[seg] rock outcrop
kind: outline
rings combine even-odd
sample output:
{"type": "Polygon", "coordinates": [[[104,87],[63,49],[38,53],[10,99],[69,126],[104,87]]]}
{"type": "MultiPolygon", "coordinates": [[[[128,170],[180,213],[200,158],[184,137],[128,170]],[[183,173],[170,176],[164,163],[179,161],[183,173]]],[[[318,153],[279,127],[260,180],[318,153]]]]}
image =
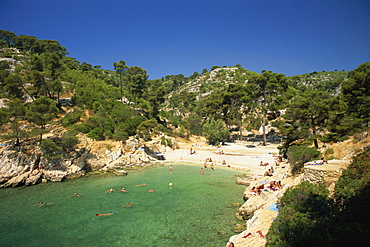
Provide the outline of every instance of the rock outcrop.
{"type": "Polygon", "coordinates": [[[0,187],[15,187],[24,185],[29,186],[45,181],[58,182],[68,179],[77,178],[83,176],[86,172],[93,171],[110,171],[120,175],[128,174],[126,170],[132,169],[135,167],[142,167],[158,161],[156,154],[163,152],[165,148],[160,141],[145,142],[137,138],[131,138],[124,143],[120,142],[104,141],[95,141],[83,135],[79,135],[80,143],[75,150],[68,152],[64,152],[61,158],[50,160],[43,156],[41,151],[37,145],[27,145],[19,147],[10,146],[4,147],[0,150],[0,187]]]}
{"type": "Polygon", "coordinates": [[[351,161],[352,160],[331,160],[327,162],[329,163],[320,164],[321,161],[313,162],[309,162],[304,165],[303,181],[307,181],[313,183],[324,183],[328,189],[331,195],[334,190],[336,182],[342,174],[343,171],[347,168],[351,161]]]}

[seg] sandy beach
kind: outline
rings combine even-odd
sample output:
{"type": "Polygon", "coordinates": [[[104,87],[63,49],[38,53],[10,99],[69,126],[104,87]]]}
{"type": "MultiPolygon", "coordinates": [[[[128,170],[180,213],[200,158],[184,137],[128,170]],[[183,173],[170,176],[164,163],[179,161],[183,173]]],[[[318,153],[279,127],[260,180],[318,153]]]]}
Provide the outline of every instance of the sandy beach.
{"type": "Polygon", "coordinates": [[[210,146],[204,141],[191,141],[187,142],[182,142],[178,143],[179,148],[174,150],[167,151],[165,155],[167,162],[183,162],[203,165],[207,158],[211,158],[213,162],[216,166],[222,166],[223,161],[225,161],[227,166],[229,166],[235,169],[250,171],[251,174],[258,174],[263,175],[263,173],[267,168],[263,166],[260,166],[260,162],[267,163],[271,165],[275,163],[274,155],[278,154],[277,144],[269,144],[266,146],[261,146],[248,142],[244,142],[226,143],[220,147],[210,146]],[[247,145],[256,145],[252,148],[248,148],[247,145]],[[190,150],[195,151],[195,154],[190,154],[190,150]]]}

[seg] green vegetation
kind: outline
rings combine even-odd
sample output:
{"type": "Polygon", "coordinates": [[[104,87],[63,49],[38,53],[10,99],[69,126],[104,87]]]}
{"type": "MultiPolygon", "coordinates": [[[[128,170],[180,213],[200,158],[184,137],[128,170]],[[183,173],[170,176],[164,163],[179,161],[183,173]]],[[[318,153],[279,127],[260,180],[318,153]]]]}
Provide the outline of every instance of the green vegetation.
{"type": "Polygon", "coordinates": [[[249,71],[238,65],[232,67],[215,65],[208,69],[203,69],[201,73],[195,72],[187,78],[183,75],[166,75],[162,79],[150,80],[146,70],[137,66],[129,66],[123,59],[113,63],[114,71],[106,70],[68,56],[67,49],[57,41],[49,40],[40,40],[33,36],[20,35],[4,30],[0,30],[0,57],[6,59],[0,62],[0,97],[4,99],[6,108],[1,108],[1,124],[8,133],[3,138],[12,139],[16,145],[21,145],[23,139],[38,135],[41,142],[43,134],[60,125],[67,129],[82,133],[96,140],[112,140],[123,141],[136,134],[148,141],[159,133],[174,136],[204,135],[212,145],[227,140],[231,129],[239,129],[239,139],[244,139],[242,129],[249,130],[263,128],[263,145],[267,145],[267,125],[274,125],[284,137],[281,147],[282,154],[286,156],[290,147],[296,145],[314,145],[317,149],[320,142],[336,142],[346,139],[348,135],[363,131],[369,126],[369,98],[370,62],[362,64],[352,72],[340,71],[314,72],[298,76],[288,77],[282,74],[264,70],[260,73],[249,71]],[[279,110],[286,110],[286,115],[280,116],[279,110]],[[217,133],[209,127],[214,127],[221,132],[217,133]],[[21,127],[29,124],[27,129],[21,127]]]}
{"type": "Polygon", "coordinates": [[[290,146],[287,152],[287,157],[292,167],[292,174],[294,175],[301,172],[301,170],[306,162],[307,162],[320,158],[320,151],[313,147],[308,147],[304,145],[299,146],[297,145],[292,145],[294,146],[290,146]]]}
{"type": "Polygon", "coordinates": [[[305,181],[295,188],[289,188],[280,201],[279,211],[279,215],[272,225],[267,236],[267,246],[351,246],[368,242],[368,238],[370,231],[369,217],[370,217],[368,208],[370,204],[370,152],[365,152],[354,158],[353,162],[342,175],[336,185],[333,198],[328,197],[328,191],[323,184],[314,185],[305,181]]]}
{"type": "Polygon", "coordinates": [[[207,123],[203,126],[205,136],[211,145],[218,145],[228,137],[230,133],[229,132],[225,127],[222,121],[220,120],[212,120],[211,122],[207,123]]]}

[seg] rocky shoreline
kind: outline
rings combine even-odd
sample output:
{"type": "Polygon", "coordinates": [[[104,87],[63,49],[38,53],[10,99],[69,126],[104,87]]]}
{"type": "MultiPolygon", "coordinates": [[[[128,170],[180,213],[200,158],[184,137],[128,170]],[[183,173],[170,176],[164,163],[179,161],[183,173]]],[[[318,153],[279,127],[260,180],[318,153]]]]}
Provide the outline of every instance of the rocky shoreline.
{"type": "Polygon", "coordinates": [[[77,178],[83,176],[88,172],[96,171],[105,172],[113,172],[119,175],[123,175],[127,174],[127,170],[144,167],[159,162],[155,154],[165,152],[166,148],[158,141],[147,143],[135,138],[130,139],[124,143],[118,142],[104,142],[94,141],[84,136],[80,137],[81,142],[76,150],[66,153],[60,158],[51,160],[43,157],[41,151],[36,145],[14,146],[2,147],[0,153],[0,188],[8,187],[29,186],[37,184],[41,182],[60,182],[67,179],[77,178]]]}

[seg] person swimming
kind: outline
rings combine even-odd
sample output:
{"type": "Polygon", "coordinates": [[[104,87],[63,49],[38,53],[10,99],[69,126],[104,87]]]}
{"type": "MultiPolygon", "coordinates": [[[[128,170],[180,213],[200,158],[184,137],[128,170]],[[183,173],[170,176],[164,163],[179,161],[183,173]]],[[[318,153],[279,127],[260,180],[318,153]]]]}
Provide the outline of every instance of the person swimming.
{"type": "Polygon", "coordinates": [[[80,197],[82,196],[77,193],[74,193],[75,196],[80,197]]]}
{"type": "Polygon", "coordinates": [[[106,193],[110,193],[116,191],[112,189],[112,188],[107,191],[106,192],[106,193]]]}
{"type": "Polygon", "coordinates": [[[119,191],[124,192],[128,192],[124,189],[126,188],[123,188],[119,191]]]}
{"type": "Polygon", "coordinates": [[[148,185],[144,183],[139,185],[134,185],[135,187],[146,186],[148,185]]]}
{"type": "Polygon", "coordinates": [[[154,192],[154,190],[153,189],[149,189],[148,192],[154,192]]]}
{"type": "Polygon", "coordinates": [[[46,205],[51,205],[55,203],[45,203],[41,202],[38,204],[33,205],[35,206],[39,206],[40,207],[46,205]]]}
{"type": "Polygon", "coordinates": [[[131,202],[127,202],[129,203],[125,205],[122,205],[122,207],[131,207],[132,203],[131,202]]]}
{"type": "Polygon", "coordinates": [[[105,214],[96,214],[96,216],[100,217],[101,216],[105,216],[112,215],[115,213],[109,213],[105,214]]]}

